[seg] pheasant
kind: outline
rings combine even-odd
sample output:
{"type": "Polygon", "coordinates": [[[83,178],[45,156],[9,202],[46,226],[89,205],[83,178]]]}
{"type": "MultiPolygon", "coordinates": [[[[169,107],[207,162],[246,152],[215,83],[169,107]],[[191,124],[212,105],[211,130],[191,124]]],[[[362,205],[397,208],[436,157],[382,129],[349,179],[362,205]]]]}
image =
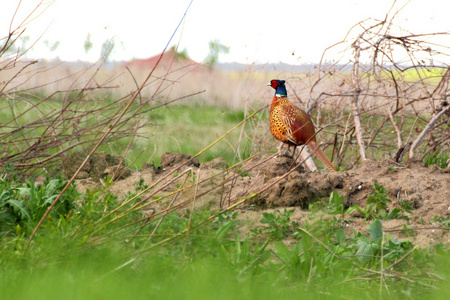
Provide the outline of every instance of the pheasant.
{"type": "Polygon", "coordinates": [[[268,85],[275,89],[275,93],[271,105],[269,119],[271,132],[275,138],[288,145],[285,154],[286,156],[291,146],[294,146],[293,157],[297,146],[306,144],[311,150],[330,171],[337,171],[333,165],[328,159],[317,143],[315,129],[311,119],[307,113],[290,102],[287,97],[287,93],[284,80],[273,79],[268,85]]]}

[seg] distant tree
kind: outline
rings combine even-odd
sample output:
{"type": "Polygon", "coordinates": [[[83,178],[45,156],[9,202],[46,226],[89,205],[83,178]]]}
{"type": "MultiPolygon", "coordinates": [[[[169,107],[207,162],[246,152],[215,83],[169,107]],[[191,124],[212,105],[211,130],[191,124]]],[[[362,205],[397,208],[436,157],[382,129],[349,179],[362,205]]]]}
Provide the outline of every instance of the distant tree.
{"type": "Polygon", "coordinates": [[[56,50],[60,44],[60,41],[57,41],[52,44],[51,45],[49,40],[45,40],[44,43],[45,46],[52,52],[56,50]]]}
{"type": "Polygon", "coordinates": [[[187,51],[187,50],[185,47],[182,51],[178,52],[177,46],[173,45],[169,50],[170,51],[176,53],[176,57],[178,58],[185,59],[189,58],[187,51]]]}
{"type": "Polygon", "coordinates": [[[86,54],[90,51],[93,46],[93,44],[91,40],[91,35],[92,34],[88,33],[84,43],[84,49],[86,54]]]}
{"type": "Polygon", "coordinates": [[[209,53],[207,57],[205,59],[205,63],[209,64],[211,67],[215,65],[218,61],[219,60],[219,56],[221,53],[226,54],[230,53],[229,52],[230,47],[224,45],[220,43],[220,41],[216,39],[209,42],[209,53]]]}
{"type": "Polygon", "coordinates": [[[114,49],[115,43],[114,39],[108,39],[110,40],[105,40],[102,45],[101,52],[101,59],[102,57],[105,61],[108,60],[109,57],[113,49],[114,49]]]}

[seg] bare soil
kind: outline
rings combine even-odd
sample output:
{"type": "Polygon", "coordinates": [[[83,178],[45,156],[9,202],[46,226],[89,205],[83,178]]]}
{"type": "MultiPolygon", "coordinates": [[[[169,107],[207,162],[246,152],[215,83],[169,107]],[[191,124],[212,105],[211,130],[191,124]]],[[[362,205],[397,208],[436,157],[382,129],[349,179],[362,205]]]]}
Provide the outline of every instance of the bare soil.
{"type": "MultiPolygon", "coordinates": [[[[407,239],[420,246],[433,245],[440,242],[450,245],[450,230],[439,225],[435,218],[444,219],[450,217],[450,168],[442,169],[435,165],[426,168],[422,161],[409,161],[404,165],[389,161],[365,161],[353,169],[343,172],[307,172],[291,158],[283,157],[255,157],[229,169],[221,157],[200,165],[197,159],[188,155],[168,152],[161,157],[162,165],[157,168],[152,165],[143,166],[142,170],[132,171],[122,165],[118,170],[114,164],[121,160],[102,154],[91,161],[90,167],[93,171],[85,170],[81,178],[77,180],[77,188],[81,191],[94,187],[101,187],[101,177],[114,175],[115,183],[108,189],[122,201],[131,193],[135,192],[138,185],[149,187],[139,196],[149,205],[144,208],[149,213],[162,210],[177,204],[198,208],[223,209],[239,203],[233,209],[240,211],[239,218],[242,222],[242,230],[261,225],[262,211],[272,212],[285,209],[294,210],[292,219],[300,223],[306,220],[315,221],[333,217],[326,214],[311,214],[308,208],[309,204],[318,201],[328,201],[331,192],[336,191],[345,197],[346,206],[357,204],[364,209],[368,197],[374,189],[373,182],[382,185],[389,193],[388,198],[392,200],[389,204],[389,210],[399,206],[400,201],[407,201],[412,208],[412,214],[407,214],[411,220],[397,219],[383,221],[383,229],[392,236],[401,239],[407,239]],[[406,233],[402,228],[406,224],[410,230],[406,233]],[[102,165],[95,166],[95,161],[102,165]]],[[[360,232],[366,232],[369,222],[356,212],[347,217],[346,231],[350,232],[354,229],[360,232]]],[[[78,159],[66,158],[72,169],[78,159]]],[[[68,170],[68,166],[63,167],[68,170]]]]}

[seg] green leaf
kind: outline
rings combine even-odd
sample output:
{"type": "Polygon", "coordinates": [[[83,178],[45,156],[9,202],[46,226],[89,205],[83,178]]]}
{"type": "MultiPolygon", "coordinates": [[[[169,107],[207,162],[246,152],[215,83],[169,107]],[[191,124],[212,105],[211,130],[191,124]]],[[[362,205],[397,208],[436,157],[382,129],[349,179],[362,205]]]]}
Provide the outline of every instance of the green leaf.
{"type": "Polygon", "coordinates": [[[55,199],[56,199],[58,195],[54,195],[50,197],[46,197],[42,198],[44,199],[44,202],[41,207],[44,206],[46,206],[52,204],[55,199]]]}
{"type": "Polygon", "coordinates": [[[286,262],[290,261],[291,256],[291,252],[286,245],[282,242],[277,242],[274,244],[274,248],[276,253],[280,258],[286,262]]]}
{"type": "Polygon", "coordinates": [[[388,215],[387,215],[385,219],[387,220],[399,218],[401,217],[400,214],[401,210],[398,208],[394,208],[394,209],[390,211],[388,215]]]}
{"type": "Polygon", "coordinates": [[[30,188],[25,187],[21,187],[16,189],[19,191],[20,196],[26,196],[30,198],[31,198],[32,195],[31,194],[30,188]]]}
{"type": "Polygon", "coordinates": [[[274,214],[268,213],[263,213],[263,218],[260,222],[264,224],[268,224],[275,219],[275,218],[274,214]]]}
{"type": "Polygon", "coordinates": [[[7,201],[13,197],[14,191],[16,191],[16,189],[6,189],[8,190],[4,190],[0,196],[0,208],[4,206],[7,201]]]}
{"type": "Polygon", "coordinates": [[[378,210],[377,217],[378,217],[385,220],[387,215],[387,213],[385,209],[383,208],[382,208],[378,210]]]}
{"type": "Polygon", "coordinates": [[[264,252],[266,248],[269,245],[270,239],[269,237],[265,242],[265,243],[262,244],[261,247],[258,248],[255,252],[256,255],[262,255],[264,252]]]}
{"type": "Polygon", "coordinates": [[[352,214],[355,211],[357,211],[362,215],[364,216],[364,212],[361,207],[358,207],[360,206],[356,204],[354,205],[353,205],[346,210],[347,215],[348,214],[352,214]]]}
{"type": "Polygon", "coordinates": [[[330,195],[329,206],[332,210],[332,213],[339,214],[343,214],[344,210],[344,197],[339,195],[339,193],[335,191],[333,191],[330,195]]]}
{"type": "Polygon", "coordinates": [[[22,217],[26,217],[27,219],[31,220],[31,216],[28,213],[26,209],[23,205],[24,203],[23,201],[15,200],[10,200],[6,202],[12,207],[13,207],[16,212],[19,212],[22,217]]]}
{"type": "Polygon", "coordinates": [[[372,243],[367,243],[366,241],[362,240],[358,240],[357,243],[358,251],[357,249],[356,255],[360,256],[357,258],[362,262],[367,262],[371,260],[373,255],[374,255],[375,250],[372,243]]]}
{"type": "Polygon", "coordinates": [[[46,195],[48,196],[54,194],[60,182],[58,179],[52,179],[47,185],[45,189],[46,191],[46,195]]]}
{"type": "Polygon", "coordinates": [[[233,228],[234,223],[230,221],[220,227],[216,233],[216,237],[219,238],[224,238],[229,231],[233,228]]]}
{"type": "Polygon", "coordinates": [[[345,233],[343,229],[340,229],[336,232],[335,237],[336,235],[336,240],[338,244],[343,244],[341,243],[345,242],[346,237],[345,233]]]}
{"type": "Polygon", "coordinates": [[[383,236],[382,223],[381,221],[377,219],[370,224],[368,230],[369,234],[372,236],[372,240],[376,242],[383,236]]]}

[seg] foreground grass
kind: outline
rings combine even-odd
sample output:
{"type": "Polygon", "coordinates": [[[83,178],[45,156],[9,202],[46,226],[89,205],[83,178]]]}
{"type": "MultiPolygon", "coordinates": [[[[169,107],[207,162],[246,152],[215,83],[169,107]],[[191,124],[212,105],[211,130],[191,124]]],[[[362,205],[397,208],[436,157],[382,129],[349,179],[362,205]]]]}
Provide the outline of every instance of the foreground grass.
{"type": "MultiPolygon", "coordinates": [[[[376,280],[368,284],[363,277],[347,284],[336,283],[329,286],[308,282],[304,278],[295,281],[285,278],[280,278],[274,266],[273,271],[267,271],[257,275],[240,275],[232,271],[220,262],[210,259],[199,259],[195,261],[186,263],[175,260],[160,262],[161,258],[156,256],[147,256],[145,267],[130,265],[114,271],[113,267],[118,266],[117,259],[109,257],[101,257],[101,263],[96,263],[95,256],[91,254],[88,259],[67,262],[63,265],[49,267],[44,271],[40,270],[33,272],[18,272],[21,277],[11,277],[1,281],[0,288],[3,299],[146,299],[150,298],[165,299],[288,299],[376,299],[380,298],[399,299],[448,299],[448,281],[438,285],[438,290],[431,292],[404,289],[404,286],[396,287],[388,282],[380,289],[376,280]]],[[[448,260],[444,266],[449,267],[448,260]]]]}
{"type": "Polygon", "coordinates": [[[136,222],[145,216],[129,207],[141,199],[132,200],[129,206],[119,205],[114,196],[103,190],[91,190],[84,194],[78,194],[73,187],[69,188],[50,214],[25,252],[26,243],[34,227],[51,201],[62,189],[64,182],[58,177],[36,187],[32,180],[25,184],[16,178],[2,177],[0,183],[0,220],[1,224],[0,261],[0,293],[3,299],[121,299],[159,298],[170,299],[278,299],[293,298],[322,299],[326,298],[359,299],[389,298],[394,299],[448,299],[450,252],[443,244],[433,248],[417,248],[408,241],[397,241],[383,232],[380,220],[370,220],[368,232],[355,232],[349,236],[344,233],[343,209],[335,194],[322,209],[331,213],[334,217],[318,221],[313,209],[310,218],[301,224],[290,221],[291,211],[261,214],[263,226],[246,233],[239,233],[240,222],[236,219],[238,212],[217,213],[206,210],[191,212],[182,208],[168,213],[164,218],[156,216],[145,222],[136,222]],[[282,240],[291,240],[288,246],[282,240]]]}

